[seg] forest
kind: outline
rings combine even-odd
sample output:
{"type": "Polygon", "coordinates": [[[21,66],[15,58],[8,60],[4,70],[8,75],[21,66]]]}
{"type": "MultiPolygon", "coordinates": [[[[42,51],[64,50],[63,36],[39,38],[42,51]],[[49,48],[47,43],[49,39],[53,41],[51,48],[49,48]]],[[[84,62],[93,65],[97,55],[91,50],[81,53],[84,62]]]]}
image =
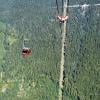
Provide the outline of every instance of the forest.
{"type": "MultiPolygon", "coordinates": [[[[57,11],[55,7],[56,5],[55,0],[0,0],[0,100],[58,100],[59,79],[60,71],[61,49],[62,45],[61,44],[62,35],[61,30],[59,26],[59,22],[56,20],[55,16],[57,16],[57,11]],[[32,52],[27,58],[23,58],[22,54],[22,50],[24,42],[22,42],[26,40],[25,46],[30,48],[32,52]]],[[[93,7],[88,7],[84,12],[80,7],[76,8],[68,8],[68,14],[69,18],[67,24],[67,28],[65,48],[65,55],[64,78],[63,100],[99,100],[100,98],[100,40],[100,6],[91,6],[93,7]]],[[[99,0],[69,0],[68,5],[86,4],[100,4],[99,0]]],[[[61,0],[58,0],[60,7],[61,5],[61,0]]]]}

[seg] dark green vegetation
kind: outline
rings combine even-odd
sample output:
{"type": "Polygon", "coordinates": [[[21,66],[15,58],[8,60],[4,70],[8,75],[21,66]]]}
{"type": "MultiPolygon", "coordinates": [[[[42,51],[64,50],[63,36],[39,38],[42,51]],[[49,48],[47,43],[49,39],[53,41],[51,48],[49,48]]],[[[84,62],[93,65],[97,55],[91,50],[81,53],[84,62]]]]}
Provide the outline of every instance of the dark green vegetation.
{"type": "MultiPolygon", "coordinates": [[[[100,74],[100,16],[98,16],[98,12],[100,15],[100,7],[89,7],[86,12],[86,13],[82,15],[82,11],[78,8],[74,9],[69,9],[69,14],[70,18],[68,22],[68,30],[66,43],[67,45],[66,49],[66,53],[65,71],[65,83],[64,89],[65,87],[64,94],[64,100],[73,100],[99,100],[100,98],[100,78],[99,80],[100,74]]],[[[93,1],[93,2],[88,0],[88,3],[94,3],[98,0],[93,1]]],[[[80,0],[80,4],[84,1],[80,0]]]]}
{"type": "Polygon", "coordinates": [[[0,0],[2,7],[1,16],[2,14],[0,25],[5,26],[1,23],[5,23],[6,29],[1,31],[0,36],[0,46],[1,44],[0,53],[0,64],[0,71],[1,75],[0,80],[0,100],[57,100],[58,87],[57,83],[59,78],[59,73],[60,53],[60,43],[61,39],[59,29],[57,29],[58,25],[54,22],[51,22],[48,16],[51,12],[50,13],[49,8],[45,9],[49,4],[48,4],[47,0],[42,0],[44,1],[38,0],[0,0]],[[28,40],[26,46],[30,47],[32,51],[32,54],[27,58],[23,58],[21,54],[21,52],[23,44],[23,36],[28,40]],[[9,7],[6,8],[6,4],[7,6],[9,3],[9,7]]]}
{"type": "MultiPolygon", "coordinates": [[[[47,0],[0,0],[0,100],[58,100],[58,84],[59,76],[60,62],[61,40],[61,35],[58,22],[51,21],[52,16],[55,16],[55,10],[50,8],[51,5],[56,5],[51,3],[51,1],[47,0]],[[24,59],[21,54],[23,43],[23,35],[27,41],[27,46],[31,48],[33,54],[28,57],[24,59]]],[[[63,93],[64,97],[64,100],[99,100],[100,96],[100,84],[99,86],[100,81],[99,76],[100,78],[100,52],[99,54],[100,48],[100,14],[100,7],[92,7],[87,10],[86,15],[83,16],[81,12],[82,12],[80,8],[76,9],[69,8],[68,13],[69,11],[68,30],[65,50],[66,52],[65,62],[64,89],[63,93]]],[[[76,3],[76,0],[71,0],[68,4],[83,4],[87,0],[78,0],[76,3]]],[[[98,3],[98,0],[88,0],[88,3],[98,3]]]]}

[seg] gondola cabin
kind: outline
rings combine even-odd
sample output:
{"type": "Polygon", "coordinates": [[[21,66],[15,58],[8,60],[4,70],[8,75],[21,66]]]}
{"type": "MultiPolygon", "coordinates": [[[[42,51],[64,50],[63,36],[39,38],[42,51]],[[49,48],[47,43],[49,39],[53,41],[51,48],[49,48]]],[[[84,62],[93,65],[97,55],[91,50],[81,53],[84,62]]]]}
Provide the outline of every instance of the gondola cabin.
{"type": "Polygon", "coordinates": [[[57,20],[58,18],[59,22],[64,23],[64,20],[65,22],[68,18],[68,16],[57,16],[57,20]]]}
{"type": "Polygon", "coordinates": [[[26,47],[25,46],[22,50],[22,55],[24,58],[28,57],[31,53],[31,49],[26,47]]]}

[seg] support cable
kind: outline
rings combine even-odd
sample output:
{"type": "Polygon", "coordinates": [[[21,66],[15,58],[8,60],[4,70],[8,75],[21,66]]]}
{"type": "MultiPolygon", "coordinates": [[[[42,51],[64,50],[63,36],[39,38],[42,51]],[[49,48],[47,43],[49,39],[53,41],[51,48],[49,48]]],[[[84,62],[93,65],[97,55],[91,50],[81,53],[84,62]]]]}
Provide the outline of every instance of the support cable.
{"type": "Polygon", "coordinates": [[[57,11],[59,15],[59,9],[58,4],[58,0],[56,0],[57,11]]]}

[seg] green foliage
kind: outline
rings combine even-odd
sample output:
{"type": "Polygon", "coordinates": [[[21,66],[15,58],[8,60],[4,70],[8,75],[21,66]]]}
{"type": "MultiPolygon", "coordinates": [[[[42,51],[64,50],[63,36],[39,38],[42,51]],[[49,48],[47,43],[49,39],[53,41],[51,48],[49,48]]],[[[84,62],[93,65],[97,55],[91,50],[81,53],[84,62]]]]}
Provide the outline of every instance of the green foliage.
{"type": "Polygon", "coordinates": [[[33,2],[27,1],[28,0],[24,0],[18,1],[20,0],[14,0],[14,2],[12,2],[11,9],[9,7],[9,16],[7,15],[8,20],[5,22],[7,23],[5,32],[4,33],[5,40],[2,40],[4,48],[6,49],[6,54],[3,58],[4,62],[3,62],[1,67],[0,67],[2,75],[1,76],[1,80],[5,83],[1,83],[0,98],[3,100],[52,100],[56,100],[58,95],[58,88],[57,84],[59,77],[59,73],[60,53],[60,35],[58,27],[55,23],[51,23],[48,19],[48,14],[46,15],[44,14],[49,12],[45,8],[46,5],[42,2],[42,4],[40,1],[41,7],[43,4],[43,8],[40,9],[40,6],[39,6],[33,2]],[[28,39],[27,45],[24,45],[30,47],[32,51],[32,54],[27,58],[23,58],[21,53],[23,45],[23,37],[24,37],[28,39]],[[10,87],[6,87],[5,92],[2,92],[2,88],[7,84],[7,86],[8,86],[9,82],[7,80],[9,79],[12,85],[10,87]]]}
{"type": "Polygon", "coordinates": [[[99,18],[97,15],[98,11],[100,11],[100,7],[99,10],[95,7],[91,8],[88,8],[88,9],[83,17],[83,15],[81,15],[82,12],[79,13],[77,8],[73,10],[74,9],[69,9],[70,13],[70,17],[68,25],[68,33],[66,42],[67,48],[66,47],[65,68],[65,81],[64,94],[65,98],[63,99],[66,100],[67,97],[66,96],[73,96],[74,98],[74,100],[99,100],[100,96],[99,92],[100,90],[100,86],[98,83],[100,82],[99,78],[100,76],[100,72],[99,68],[100,64],[100,57],[99,53],[100,49],[100,38],[99,31],[98,27],[100,27],[100,23],[99,18]],[[95,16],[93,15],[94,13],[95,15],[95,16]]]}
{"type": "MultiPolygon", "coordinates": [[[[50,3],[53,2],[54,4],[54,0],[50,1],[44,0],[0,0],[0,15],[1,13],[0,20],[0,35],[0,100],[58,100],[58,88],[60,64],[61,42],[61,36],[60,29],[58,23],[50,21],[49,16],[55,16],[54,14],[55,10],[50,10],[50,3]],[[24,46],[28,47],[32,50],[32,54],[27,58],[23,58],[21,53],[23,45],[23,37],[27,40],[27,44],[24,46]]],[[[64,77],[64,81],[63,100],[99,100],[100,94],[100,84],[99,86],[100,80],[100,57],[99,53],[100,49],[100,19],[98,15],[100,8],[98,7],[90,7],[83,16],[81,8],[74,8],[76,9],[70,8],[69,11],[69,18],[67,27],[68,29],[65,46],[65,64],[64,77]]],[[[96,3],[98,0],[86,0],[87,3],[96,3]]],[[[82,5],[84,1],[79,0],[76,2],[82,5]]],[[[77,3],[73,0],[68,3],[71,4],[77,3]]]]}
{"type": "Polygon", "coordinates": [[[5,26],[6,27],[4,23],[0,22],[0,31],[1,31],[5,30],[5,26]]]}
{"type": "Polygon", "coordinates": [[[3,57],[4,57],[6,51],[5,50],[3,45],[4,37],[4,33],[2,32],[0,32],[0,65],[1,65],[3,57]]]}

